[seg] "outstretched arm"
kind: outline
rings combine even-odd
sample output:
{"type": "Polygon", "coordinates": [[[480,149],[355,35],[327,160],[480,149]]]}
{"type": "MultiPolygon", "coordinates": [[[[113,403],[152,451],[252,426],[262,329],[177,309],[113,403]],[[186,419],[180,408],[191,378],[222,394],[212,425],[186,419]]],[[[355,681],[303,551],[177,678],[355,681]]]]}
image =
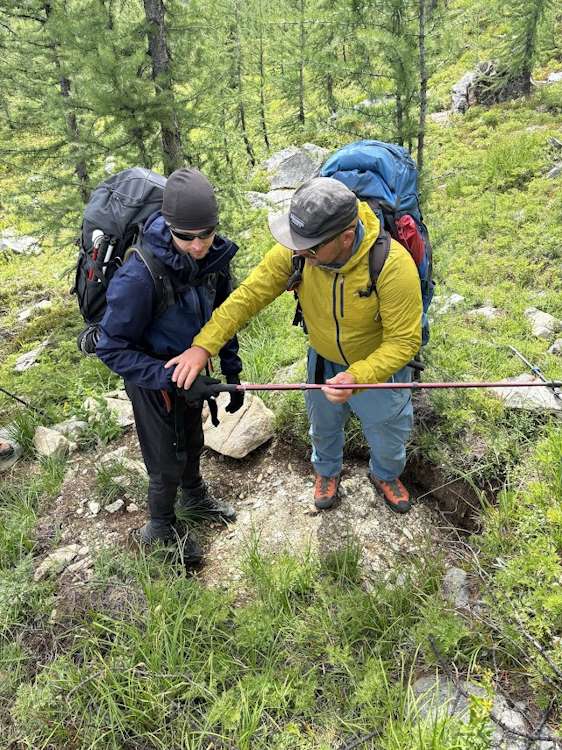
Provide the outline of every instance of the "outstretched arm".
{"type": "Polygon", "coordinates": [[[287,282],[292,270],[291,251],[279,245],[275,245],[266,255],[246,279],[226,300],[222,305],[215,310],[210,320],[195,338],[192,347],[181,354],[169,360],[164,367],[168,368],[176,365],[172,378],[177,387],[189,388],[196,377],[206,365],[210,356],[214,355],[258,312],[270,303],[286,289],[287,282]]]}

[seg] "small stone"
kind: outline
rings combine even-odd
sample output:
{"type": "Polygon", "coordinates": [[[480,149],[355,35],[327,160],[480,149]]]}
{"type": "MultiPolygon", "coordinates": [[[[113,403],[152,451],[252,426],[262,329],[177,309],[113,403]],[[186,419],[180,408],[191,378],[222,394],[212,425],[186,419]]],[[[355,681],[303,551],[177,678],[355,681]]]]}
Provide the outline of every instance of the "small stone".
{"type": "Polygon", "coordinates": [[[407,537],[406,538],[413,542],[414,540],[414,538],[410,530],[406,527],[405,526],[402,530],[403,535],[407,537]]]}
{"type": "Polygon", "coordinates": [[[136,503],[132,502],[127,505],[127,512],[130,513],[138,512],[139,511],[139,507],[136,503]]]}
{"type": "Polygon", "coordinates": [[[121,499],[117,499],[117,500],[110,504],[106,506],[105,505],[105,509],[108,513],[112,514],[115,513],[123,508],[125,504],[123,500],[121,499]]]}
{"type": "Polygon", "coordinates": [[[48,338],[42,342],[39,346],[34,349],[27,352],[19,357],[16,361],[14,369],[15,372],[20,373],[25,371],[34,365],[38,360],[43,351],[50,345],[50,339],[48,338]]]}
{"type": "Polygon", "coordinates": [[[101,508],[101,504],[95,501],[90,501],[88,504],[88,509],[93,516],[97,515],[100,512],[101,508]]]}
{"type": "Polygon", "coordinates": [[[468,606],[469,602],[469,593],[468,578],[465,571],[456,567],[451,567],[444,576],[443,585],[443,595],[457,608],[464,608],[468,606]]]}
{"type": "Polygon", "coordinates": [[[49,555],[39,566],[35,572],[33,580],[38,581],[52,574],[57,575],[71,562],[75,559],[81,546],[77,544],[72,544],[67,546],[59,548],[49,555]]]}
{"type": "Polygon", "coordinates": [[[557,356],[561,356],[562,354],[562,339],[557,339],[548,350],[549,354],[557,356]]]}
{"type": "Polygon", "coordinates": [[[550,338],[556,333],[562,329],[562,322],[551,315],[534,307],[531,307],[526,309],[524,313],[526,318],[529,320],[532,326],[532,331],[535,336],[546,339],[550,338]]]}
{"type": "Polygon", "coordinates": [[[493,319],[499,316],[499,312],[497,308],[489,305],[474,309],[468,312],[468,316],[473,317],[482,317],[486,319],[493,319]]]}
{"type": "Polygon", "coordinates": [[[23,322],[27,321],[30,318],[35,315],[35,313],[48,308],[52,307],[52,302],[48,300],[42,300],[39,302],[34,304],[20,312],[17,317],[18,321],[23,322]]]}

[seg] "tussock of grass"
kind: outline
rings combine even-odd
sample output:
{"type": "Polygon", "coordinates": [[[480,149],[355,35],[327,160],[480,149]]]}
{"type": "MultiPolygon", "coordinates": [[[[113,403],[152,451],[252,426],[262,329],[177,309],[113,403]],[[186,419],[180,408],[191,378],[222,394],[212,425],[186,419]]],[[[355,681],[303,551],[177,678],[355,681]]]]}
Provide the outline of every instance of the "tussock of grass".
{"type": "MultiPolygon", "coordinates": [[[[94,612],[69,652],[60,654],[40,671],[34,684],[21,683],[12,711],[17,737],[32,747],[118,748],[128,746],[206,748],[211,744],[242,748],[331,748],[346,738],[379,729],[385,748],[398,748],[406,735],[412,738],[409,747],[451,750],[466,730],[453,720],[421,720],[408,689],[423,641],[433,624],[425,617],[431,608],[433,623],[445,606],[436,595],[440,574],[438,565],[415,570],[392,589],[377,585],[367,594],[356,579],[357,550],[351,546],[327,561],[286,556],[266,558],[254,544],[249,551],[245,568],[249,602],[234,608],[231,597],[137,560],[134,573],[144,592],[144,604],[126,620],[94,612]],[[426,744],[432,735],[439,737],[439,744],[426,744]]],[[[456,628],[450,617],[442,620],[437,637],[445,654],[456,654],[456,628]]],[[[470,732],[486,734],[484,714],[470,724],[470,732]]]]}

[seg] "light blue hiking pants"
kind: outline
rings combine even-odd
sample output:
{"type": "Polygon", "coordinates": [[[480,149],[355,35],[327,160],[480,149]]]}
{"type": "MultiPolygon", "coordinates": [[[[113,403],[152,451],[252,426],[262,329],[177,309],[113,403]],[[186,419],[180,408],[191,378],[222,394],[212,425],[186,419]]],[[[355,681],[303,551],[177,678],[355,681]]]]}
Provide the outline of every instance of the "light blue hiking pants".
{"type": "MultiPolygon", "coordinates": [[[[402,473],[406,460],[406,444],[411,432],[413,421],[412,395],[409,389],[393,390],[371,390],[352,396],[345,404],[330,403],[321,390],[306,391],[305,396],[310,424],[309,434],[313,445],[312,463],[316,472],[322,476],[334,476],[339,474],[342,468],[345,424],[351,411],[359,418],[366,439],[370,448],[370,471],[380,479],[388,481],[395,479],[402,473]]],[[[328,379],[345,370],[347,366],[324,360],[324,378],[328,379]]],[[[317,355],[311,347],[308,352],[308,382],[314,383],[317,355]]],[[[411,382],[412,368],[405,367],[390,377],[390,382],[411,382]]]]}

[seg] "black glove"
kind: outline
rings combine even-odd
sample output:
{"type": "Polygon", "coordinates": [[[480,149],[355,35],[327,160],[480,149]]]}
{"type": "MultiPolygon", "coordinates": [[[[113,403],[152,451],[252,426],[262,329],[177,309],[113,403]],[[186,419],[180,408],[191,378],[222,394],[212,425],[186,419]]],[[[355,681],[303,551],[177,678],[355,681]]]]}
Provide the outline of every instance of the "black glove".
{"type": "Polygon", "coordinates": [[[203,401],[207,401],[211,417],[212,423],[215,427],[219,425],[217,404],[215,399],[218,394],[212,387],[221,384],[219,380],[206,375],[199,375],[194,381],[188,390],[183,389],[178,389],[178,393],[184,398],[187,403],[198,403],[203,401]]]}
{"type": "MultiPolygon", "coordinates": [[[[225,407],[225,411],[232,414],[239,410],[243,406],[245,394],[245,391],[241,390],[237,391],[231,391],[229,404],[225,407]]],[[[240,384],[240,379],[237,374],[230,376],[226,376],[226,380],[228,384],[240,384]]]]}
{"type": "Polygon", "coordinates": [[[79,350],[84,354],[88,356],[95,356],[96,346],[98,342],[100,334],[98,324],[92,324],[94,325],[89,325],[82,331],[80,333],[77,338],[77,345],[79,350]]]}

